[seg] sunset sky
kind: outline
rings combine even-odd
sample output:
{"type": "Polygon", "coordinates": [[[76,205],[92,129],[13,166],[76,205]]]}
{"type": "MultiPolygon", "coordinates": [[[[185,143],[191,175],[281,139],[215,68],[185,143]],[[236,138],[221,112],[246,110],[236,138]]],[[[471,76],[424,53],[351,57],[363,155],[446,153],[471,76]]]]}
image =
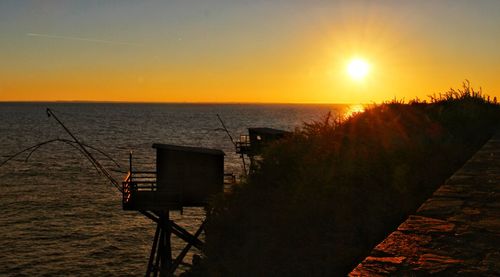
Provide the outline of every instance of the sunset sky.
{"type": "Polygon", "coordinates": [[[0,5],[0,101],[52,101],[57,100],[167,102],[368,103],[394,99],[425,98],[429,95],[460,87],[464,79],[469,79],[474,87],[481,87],[486,94],[500,97],[500,0],[452,1],[261,1],[257,0],[209,1],[117,1],[39,1],[1,0],[0,5]],[[347,67],[353,58],[363,59],[369,66],[369,71],[363,79],[350,78],[347,67]]]}

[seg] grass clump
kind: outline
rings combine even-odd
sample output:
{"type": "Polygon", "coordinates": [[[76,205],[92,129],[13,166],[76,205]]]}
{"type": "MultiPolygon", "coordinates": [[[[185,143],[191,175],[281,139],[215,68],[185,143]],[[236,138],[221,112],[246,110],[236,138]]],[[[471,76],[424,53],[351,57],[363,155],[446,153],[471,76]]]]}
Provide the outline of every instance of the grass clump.
{"type": "Polygon", "coordinates": [[[306,124],[291,135],[267,148],[256,172],[230,195],[222,196],[214,203],[206,233],[206,246],[202,263],[189,274],[208,276],[330,276],[345,275],[381,240],[423,202],[439,185],[465,162],[496,130],[500,121],[500,105],[474,90],[466,83],[463,89],[431,97],[430,102],[415,100],[407,104],[399,100],[369,107],[363,112],[342,121],[334,120],[328,116],[323,121],[306,124]]]}

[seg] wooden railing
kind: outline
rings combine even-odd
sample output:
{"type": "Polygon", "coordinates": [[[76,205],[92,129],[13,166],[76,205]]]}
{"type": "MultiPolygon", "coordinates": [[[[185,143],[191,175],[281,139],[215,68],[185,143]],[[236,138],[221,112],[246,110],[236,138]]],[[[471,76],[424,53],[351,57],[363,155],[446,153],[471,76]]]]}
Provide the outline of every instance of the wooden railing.
{"type": "Polygon", "coordinates": [[[237,140],[235,144],[236,148],[236,152],[239,154],[244,154],[248,152],[249,152],[251,146],[250,143],[250,137],[247,135],[240,135],[240,138],[238,142],[237,140]]]}
{"type": "Polygon", "coordinates": [[[126,205],[130,200],[131,196],[133,192],[150,191],[157,191],[156,176],[156,171],[135,171],[131,172],[129,171],[122,183],[123,197],[122,201],[126,205]]]}

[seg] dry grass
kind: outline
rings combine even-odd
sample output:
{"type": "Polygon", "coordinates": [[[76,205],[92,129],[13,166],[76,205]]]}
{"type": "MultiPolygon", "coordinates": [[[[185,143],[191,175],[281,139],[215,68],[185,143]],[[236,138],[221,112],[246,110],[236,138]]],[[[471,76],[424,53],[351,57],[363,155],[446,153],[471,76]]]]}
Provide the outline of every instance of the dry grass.
{"type": "Polygon", "coordinates": [[[292,135],[268,148],[258,169],[235,193],[215,201],[207,229],[205,256],[201,265],[189,274],[207,276],[331,276],[344,275],[351,269],[382,239],[423,202],[437,187],[469,158],[495,131],[500,121],[500,106],[465,83],[462,89],[431,97],[430,102],[412,100],[407,104],[402,101],[394,101],[370,107],[363,112],[341,121],[326,117],[323,121],[306,124],[292,135]]]}

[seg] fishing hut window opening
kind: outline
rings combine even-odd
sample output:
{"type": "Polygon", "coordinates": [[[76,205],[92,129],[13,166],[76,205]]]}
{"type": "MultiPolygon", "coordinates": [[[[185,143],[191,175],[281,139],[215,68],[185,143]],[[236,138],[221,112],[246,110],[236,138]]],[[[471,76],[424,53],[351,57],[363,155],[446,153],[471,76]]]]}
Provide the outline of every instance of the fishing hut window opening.
{"type": "Polygon", "coordinates": [[[250,144],[250,136],[248,135],[240,135],[240,140],[238,141],[242,144],[250,144]]]}

